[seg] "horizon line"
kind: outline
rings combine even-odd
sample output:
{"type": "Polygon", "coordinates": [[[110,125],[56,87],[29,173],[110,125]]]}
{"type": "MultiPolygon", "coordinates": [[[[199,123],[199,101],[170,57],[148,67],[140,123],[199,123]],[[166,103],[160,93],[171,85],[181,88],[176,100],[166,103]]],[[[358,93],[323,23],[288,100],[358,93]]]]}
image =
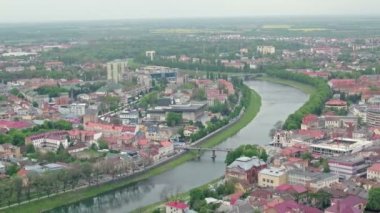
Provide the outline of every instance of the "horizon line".
{"type": "Polygon", "coordinates": [[[380,14],[320,14],[308,15],[306,14],[273,14],[269,15],[265,15],[233,16],[208,16],[190,17],[192,16],[186,17],[155,17],[125,18],[121,18],[99,19],[94,19],[60,20],[56,20],[24,21],[6,21],[4,22],[0,21],[0,25],[19,24],[42,24],[63,23],[70,23],[93,22],[100,22],[115,21],[113,22],[122,21],[151,21],[174,20],[193,20],[216,19],[241,19],[246,18],[244,19],[257,18],[301,18],[299,17],[306,18],[380,18],[380,14]]]}

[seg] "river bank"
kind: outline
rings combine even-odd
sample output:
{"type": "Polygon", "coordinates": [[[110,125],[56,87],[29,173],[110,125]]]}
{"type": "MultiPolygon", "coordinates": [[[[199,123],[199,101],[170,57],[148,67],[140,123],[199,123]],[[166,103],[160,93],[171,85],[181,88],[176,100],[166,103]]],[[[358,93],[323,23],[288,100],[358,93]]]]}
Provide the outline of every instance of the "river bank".
{"type": "MultiPolygon", "coordinates": [[[[7,212],[11,213],[20,212],[25,212],[26,208],[30,213],[45,211],[61,206],[66,205],[99,195],[100,194],[133,184],[151,177],[160,174],[186,162],[194,158],[195,154],[191,152],[188,152],[177,158],[164,164],[154,168],[142,174],[135,177],[104,184],[98,186],[94,186],[79,190],[58,195],[47,199],[43,199],[2,210],[1,212],[7,212]]],[[[256,116],[260,109],[261,103],[261,97],[255,91],[251,90],[248,107],[246,109],[241,119],[232,125],[226,130],[214,135],[201,144],[202,147],[212,147],[222,142],[227,138],[237,133],[242,128],[245,126],[256,116]]]]}
{"type": "MultiPolygon", "coordinates": [[[[277,84],[279,84],[292,87],[302,91],[303,92],[309,95],[311,95],[316,89],[316,88],[306,84],[301,83],[294,81],[277,78],[265,76],[257,78],[256,79],[256,80],[265,81],[277,84]]],[[[162,208],[164,207],[165,201],[161,201],[156,203],[131,211],[133,212],[131,213],[150,213],[157,209],[162,208]]],[[[183,200],[188,200],[189,198],[189,194],[191,190],[188,191],[183,193],[182,193],[177,196],[174,197],[179,198],[183,200]]],[[[217,179],[209,182],[201,186],[194,188],[195,189],[201,189],[211,184],[216,183],[216,182],[221,179],[217,179]]]]}
{"type": "Polygon", "coordinates": [[[260,77],[256,78],[258,80],[267,81],[273,83],[280,84],[288,86],[293,87],[300,90],[309,95],[311,95],[316,89],[315,87],[295,81],[288,80],[277,78],[265,76],[260,77]]]}

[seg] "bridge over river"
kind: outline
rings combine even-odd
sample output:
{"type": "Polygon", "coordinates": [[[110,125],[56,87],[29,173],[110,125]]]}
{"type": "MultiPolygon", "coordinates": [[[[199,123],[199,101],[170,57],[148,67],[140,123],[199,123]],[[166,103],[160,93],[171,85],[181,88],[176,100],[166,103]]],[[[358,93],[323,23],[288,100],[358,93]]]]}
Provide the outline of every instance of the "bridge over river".
{"type": "Polygon", "coordinates": [[[128,186],[91,198],[83,200],[79,202],[55,209],[49,212],[60,213],[122,213],[129,212],[137,208],[141,207],[163,200],[166,196],[186,191],[199,186],[216,179],[224,174],[225,166],[224,160],[226,155],[229,150],[243,144],[260,144],[262,145],[270,143],[269,132],[279,120],[284,121],[288,115],[292,113],[300,107],[308,99],[307,95],[296,89],[287,86],[261,81],[251,81],[246,83],[261,95],[262,99],[262,107],[257,117],[237,134],[231,137],[210,151],[215,150],[217,153],[213,161],[210,157],[208,149],[201,153],[200,158],[190,161],[161,174],[140,182],[132,186],[128,186]]]}

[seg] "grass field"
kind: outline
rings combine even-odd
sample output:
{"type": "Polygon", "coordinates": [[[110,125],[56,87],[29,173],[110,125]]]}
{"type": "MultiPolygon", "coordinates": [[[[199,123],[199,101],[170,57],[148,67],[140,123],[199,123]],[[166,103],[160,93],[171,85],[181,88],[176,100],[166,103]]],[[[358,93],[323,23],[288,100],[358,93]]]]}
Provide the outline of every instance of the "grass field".
{"type": "MultiPolygon", "coordinates": [[[[7,209],[0,212],[13,213],[23,213],[27,211],[29,213],[38,213],[42,211],[52,209],[61,206],[77,202],[84,199],[93,197],[103,193],[136,183],[137,182],[162,173],[186,162],[194,158],[196,154],[189,152],[177,159],[155,168],[137,177],[118,181],[117,182],[105,184],[84,189],[55,196],[48,199],[43,199],[29,203],[7,209]]],[[[223,131],[215,135],[202,144],[202,147],[212,147],[222,142],[229,137],[237,133],[242,128],[245,126],[256,116],[260,109],[261,103],[261,97],[256,92],[252,90],[249,105],[246,110],[245,113],[241,119],[225,131],[223,131]]]]}

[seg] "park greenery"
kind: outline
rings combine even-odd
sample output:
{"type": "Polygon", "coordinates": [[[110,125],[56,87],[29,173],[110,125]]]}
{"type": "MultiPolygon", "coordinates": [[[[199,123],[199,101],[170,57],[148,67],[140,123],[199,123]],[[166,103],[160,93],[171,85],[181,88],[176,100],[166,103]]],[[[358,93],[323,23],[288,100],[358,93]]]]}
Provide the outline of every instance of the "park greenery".
{"type": "Polygon", "coordinates": [[[264,148],[260,147],[261,146],[248,144],[246,145],[242,145],[227,154],[225,161],[226,164],[229,165],[238,158],[244,156],[249,157],[253,157],[255,156],[261,159],[266,162],[268,158],[268,156],[264,148]]]}

